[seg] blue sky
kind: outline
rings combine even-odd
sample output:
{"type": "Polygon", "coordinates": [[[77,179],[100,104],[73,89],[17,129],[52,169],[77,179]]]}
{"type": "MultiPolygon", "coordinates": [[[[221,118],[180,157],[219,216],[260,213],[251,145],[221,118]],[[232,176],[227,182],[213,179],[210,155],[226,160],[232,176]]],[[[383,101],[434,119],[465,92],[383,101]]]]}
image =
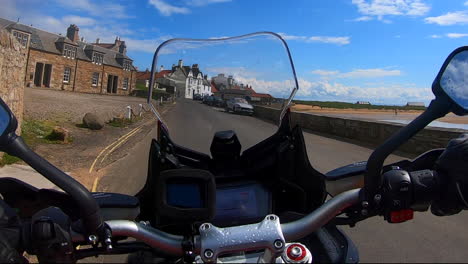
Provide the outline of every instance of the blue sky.
{"type": "Polygon", "coordinates": [[[153,53],[159,43],[173,37],[184,37],[207,38],[238,35],[256,31],[265,30],[281,33],[289,44],[296,67],[301,91],[320,91],[315,93],[298,93],[305,98],[324,100],[340,100],[345,101],[366,100],[375,103],[403,104],[409,101],[429,101],[432,97],[430,86],[443,61],[452,50],[468,42],[468,1],[464,0],[301,0],[288,1],[258,0],[154,0],[128,1],[53,0],[1,0],[0,16],[14,20],[20,17],[20,22],[53,32],[64,34],[69,24],[74,23],[80,27],[80,35],[91,43],[98,37],[103,41],[112,42],[118,34],[127,43],[128,53],[134,60],[134,64],[141,69],[150,68],[153,53]]]}

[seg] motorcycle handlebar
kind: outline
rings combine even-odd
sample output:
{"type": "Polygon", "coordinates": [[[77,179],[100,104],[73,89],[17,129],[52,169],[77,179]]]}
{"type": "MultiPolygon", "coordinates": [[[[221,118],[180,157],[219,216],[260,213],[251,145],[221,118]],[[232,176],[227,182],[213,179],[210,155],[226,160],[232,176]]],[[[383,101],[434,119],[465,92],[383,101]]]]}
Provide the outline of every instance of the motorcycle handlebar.
{"type": "MultiPolygon", "coordinates": [[[[319,228],[326,224],[343,210],[359,202],[359,197],[360,189],[355,189],[343,193],[331,199],[308,215],[299,220],[281,225],[284,237],[286,241],[293,241],[304,237],[315,231],[319,228]]],[[[147,244],[152,247],[162,250],[171,255],[177,256],[181,256],[185,253],[182,247],[183,237],[166,233],[141,223],[136,223],[132,221],[124,220],[111,220],[105,222],[110,229],[113,236],[122,236],[135,238],[147,244]]],[[[194,252],[199,254],[201,246],[200,243],[196,242],[194,252]]],[[[194,241],[200,241],[196,237],[194,241]]]]}

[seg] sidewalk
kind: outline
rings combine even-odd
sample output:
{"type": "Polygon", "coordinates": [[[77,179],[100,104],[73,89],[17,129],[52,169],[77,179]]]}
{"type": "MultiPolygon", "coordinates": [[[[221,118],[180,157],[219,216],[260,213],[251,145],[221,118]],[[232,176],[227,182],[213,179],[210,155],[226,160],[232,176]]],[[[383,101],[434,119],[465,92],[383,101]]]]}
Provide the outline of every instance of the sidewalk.
{"type": "Polygon", "coordinates": [[[0,178],[9,177],[17,179],[27,183],[39,189],[49,189],[62,190],[51,182],[32,168],[26,165],[12,164],[14,165],[8,165],[0,168],[0,178]]]}

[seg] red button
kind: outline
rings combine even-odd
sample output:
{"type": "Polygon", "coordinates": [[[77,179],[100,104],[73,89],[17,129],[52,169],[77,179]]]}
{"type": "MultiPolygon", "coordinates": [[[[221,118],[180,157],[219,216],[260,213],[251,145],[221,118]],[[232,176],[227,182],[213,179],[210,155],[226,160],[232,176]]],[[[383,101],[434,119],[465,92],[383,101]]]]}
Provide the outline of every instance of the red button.
{"type": "Polygon", "coordinates": [[[407,210],[394,211],[390,213],[390,222],[393,223],[401,223],[410,220],[414,218],[414,211],[410,209],[405,209],[407,210]]]}

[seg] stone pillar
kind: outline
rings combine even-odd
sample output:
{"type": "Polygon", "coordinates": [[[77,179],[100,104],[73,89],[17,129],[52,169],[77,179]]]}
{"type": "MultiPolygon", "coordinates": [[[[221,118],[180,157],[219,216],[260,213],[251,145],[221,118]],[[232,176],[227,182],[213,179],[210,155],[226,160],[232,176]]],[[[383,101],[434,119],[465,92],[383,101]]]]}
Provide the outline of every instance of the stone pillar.
{"type": "Polygon", "coordinates": [[[2,29],[0,31],[0,97],[3,99],[13,112],[18,120],[18,126],[17,133],[21,134],[21,126],[23,118],[24,100],[24,83],[26,67],[27,53],[27,48],[22,47],[21,45],[11,33],[2,29]]]}

